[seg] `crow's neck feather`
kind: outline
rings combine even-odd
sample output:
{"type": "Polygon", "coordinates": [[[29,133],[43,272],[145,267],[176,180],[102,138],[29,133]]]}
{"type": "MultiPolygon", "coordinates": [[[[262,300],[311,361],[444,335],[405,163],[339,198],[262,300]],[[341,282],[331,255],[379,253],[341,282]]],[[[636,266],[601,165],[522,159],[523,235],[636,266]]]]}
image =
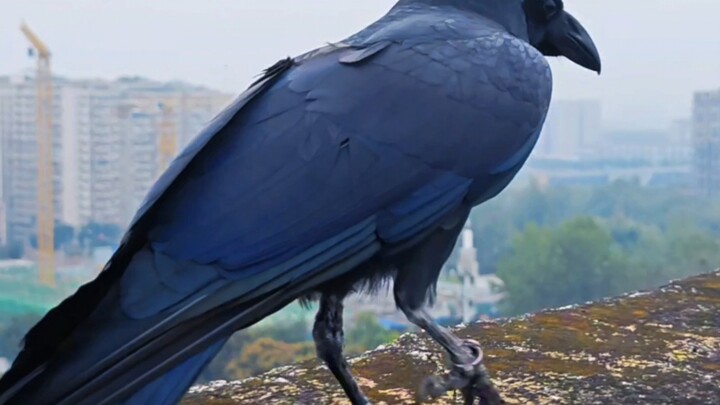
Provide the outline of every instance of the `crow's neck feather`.
{"type": "Polygon", "coordinates": [[[476,13],[493,20],[502,25],[510,32],[516,35],[523,37],[527,35],[527,28],[525,14],[522,6],[523,0],[399,0],[394,8],[416,5],[426,5],[440,7],[451,7],[476,13]]]}

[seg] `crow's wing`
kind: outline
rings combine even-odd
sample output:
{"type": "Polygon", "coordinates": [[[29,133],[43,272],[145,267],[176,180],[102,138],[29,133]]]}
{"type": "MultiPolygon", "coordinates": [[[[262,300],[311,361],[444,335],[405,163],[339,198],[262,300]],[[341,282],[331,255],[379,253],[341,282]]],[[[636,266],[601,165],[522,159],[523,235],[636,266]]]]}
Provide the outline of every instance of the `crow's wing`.
{"type": "MultiPolygon", "coordinates": [[[[52,354],[32,339],[27,339],[24,358],[44,361],[38,377],[12,399],[95,401],[133,393],[150,380],[162,376],[130,399],[175,400],[192,381],[167,377],[176,374],[196,375],[232,330],[258,321],[324,281],[342,275],[387,247],[399,244],[441,224],[442,219],[466,201],[471,190],[477,195],[496,187],[496,175],[514,171],[523,162],[535,141],[547,107],[549,88],[547,65],[539,55],[507,35],[476,39],[414,43],[410,41],[378,43],[362,49],[342,48],[320,53],[291,66],[288,62],[263,84],[237,108],[231,108],[222,123],[201,135],[178,159],[150,193],[125,241],[109,266],[72,304],[63,303],[50,314],[54,319],[30,333],[63,342],[52,354]],[[93,309],[87,319],[79,319],[71,310],[84,306],[93,309]],[[74,322],[73,329],[51,327],[64,319],[74,322]]],[[[13,378],[28,376],[34,368],[21,363],[13,378]]]]}

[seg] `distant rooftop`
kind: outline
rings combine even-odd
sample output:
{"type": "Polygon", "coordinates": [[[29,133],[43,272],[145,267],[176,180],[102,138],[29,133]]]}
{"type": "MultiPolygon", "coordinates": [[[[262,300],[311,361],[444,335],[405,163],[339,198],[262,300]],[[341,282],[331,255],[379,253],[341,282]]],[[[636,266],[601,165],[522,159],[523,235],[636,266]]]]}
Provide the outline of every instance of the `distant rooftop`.
{"type": "MultiPolygon", "coordinates": [[[[178,80],[166,81],[161,81],[139,76],[121,76],[113,80],[97,78],[70,78],[62,76],[53,76],[54,83],[69,83],[79,85],[110,86],[117,85],[126,86],[136,91],[147,91],[156,92],[173,91],[204,92],[221,94],[223,92],[204,86],[190,83],[178,80]]],[[[0,84],[6,84],[10,83],[17,84],[32,82],[35,75],[31,72],[23,72],[22,74],[8,75],[0,76],[0,84]]]]}

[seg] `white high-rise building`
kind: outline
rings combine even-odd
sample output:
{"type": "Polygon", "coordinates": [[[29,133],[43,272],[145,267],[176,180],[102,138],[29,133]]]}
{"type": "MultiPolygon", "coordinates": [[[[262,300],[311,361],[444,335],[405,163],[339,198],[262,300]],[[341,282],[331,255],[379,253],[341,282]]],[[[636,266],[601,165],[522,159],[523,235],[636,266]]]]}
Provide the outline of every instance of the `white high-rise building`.
{"type": "MultiPolygon", "coordinates": [[[[148,189],[159,174],[159,138],[162,125],[170,125],[177,139],[178,151],[218,112],[230,101],[231,96],[202,88],[180,83],[162,83],[136,78],[126,78],[114,81],[88,80],[54,80],[54,162],[56,219],[78,228],[90,222],[127,225],[148,189]],[[159,107],[160,103],[172,106],[172,114],[164,115],[159,107]]],[[[0,142],[2,198],[7,212],[7,233],[11,238],[24,242],[35,232],[36,201],[35,84],[31,77],[0,77],[0,142]]]]}
{"type": "Polygon", "coordinates": [[[8,245],[7,232],[7,224],[6,220],[7,218],[4,203],[0,200],[0,245],[8,245]]]}
{"type": "Polygon", "coordinates": [[[118,132],[121,138],[123,155],[121,162],[123,178],[119,181],[121,185],[120,206],[122,211],[116,223],[127,224],[147,193],[148,189],[164,169],[160,157],[159,138],[162,131],[171,130],[175,135],[178,152],[194,138],[215,115],[231,101],[231,96],[180,83],[161,83],[136,79],[124,79],[118,82],[123,96],[123,117],[118,124],[118,132]]]}
{"type": "Polygon", "coordinates": [[[592,153],[597,147],[601,141],[602,130],[602,107],[600,101],[594,100],[556,100],[551,104],[542,134],[535,149],[535,154],[539,157],[567,159],[576,158],[586,153],[592,153]]]}
{"type": "Polygon", "coordinates": [[[119,191],[116,186],[122,171],[118,165],[121,154],[120,135],[116,129],[118,120],[116,112],[120,99],[107,84],[95,82],[69,84],[60,88],[61,106],[61,127],[62,205],[61,219],[76,228],[89,222],[116,223],[119,217],[119,208],[117,202],[119,198],[119,191]]]}
{"type": "MultiPolygon", "coordinates": [[[[37,170],[35,124],[36,115],[35,104],[35,83],[32,77],[26,76],[0,77],[0,138],[2,158],[2,194],[6,212],[8,239],[25,242],[35,231],[37,188],[37,170]]],[[[54,93],[53,108],[54,112],[53,139],[53,165],[54,171],[55,209],[56,215],[60,211],[61,203],[59,196],[61,189],[60,181],[62,169],[59,159],[60,133],[57,122],[60,115],[59,97],[54,93]]],[[[62,81],[54,79],[54,87],[62,86],[62,81]]]]}
{"type": "Polygon", "coordinates": [[[693,160],[693,166],[698,190],[704,194],[713,195],[720,195],[720,90],[712,91],[697,92],[694,96],[692,129],[694,149],[693,160]]]}

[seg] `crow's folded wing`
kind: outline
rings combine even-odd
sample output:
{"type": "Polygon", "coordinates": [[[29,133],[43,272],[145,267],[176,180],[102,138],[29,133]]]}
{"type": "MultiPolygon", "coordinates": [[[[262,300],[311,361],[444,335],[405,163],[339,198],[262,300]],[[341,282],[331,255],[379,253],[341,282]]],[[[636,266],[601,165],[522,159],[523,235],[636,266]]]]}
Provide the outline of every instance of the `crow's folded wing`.
{"type": "MultiPolygon", "coordinates": [[[[23,391],[26,396],[42,383],[42,399],[56,399],[72,392],[71,401],[110,398],[119,392],[129,393],[207,347],[214,350],[231,329],[212,329],[226,324],[228,313],[217,311],[230,305],[245,317],[230,325],[235,328],[248,326],[322,282],[352,270],[363,261],[441,224],[442,220],[465,202],[470,190],[492,189],[495,174],[515,170],[528,156],[544,119],[550,82],[544,60],[506,36],[464,40],[379,42],[367,47],[330,49],[296,63],[289,61],[276,65],[266,78],[223,113],[178,158],[150,192],[121,247],[103,274],[55,309],[27,337],[25,348],[0,389],[5,390],[37,369],[39,377],[23,391]],[[182,349],[197,346],[193,354],[182,349]]],[[[184,387],[165,388],[168,398],[182,394],[184,387]]],[[[205,363],[191,363],[193,373],[205,363]]]]}

